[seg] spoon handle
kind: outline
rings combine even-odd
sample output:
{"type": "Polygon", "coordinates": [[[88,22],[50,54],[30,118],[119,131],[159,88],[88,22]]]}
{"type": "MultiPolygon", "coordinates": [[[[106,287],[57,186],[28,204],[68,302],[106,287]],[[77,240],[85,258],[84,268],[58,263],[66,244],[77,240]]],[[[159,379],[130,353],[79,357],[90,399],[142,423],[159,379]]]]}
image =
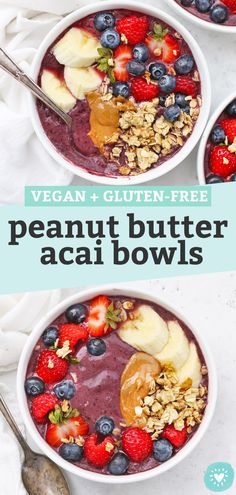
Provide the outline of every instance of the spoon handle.
{"type": "Polygon", "coordinates": [[[16,423],[1,394],[0,395],[0,410],[4,417],[6,421],[14,433],[18,440],[25,454],[27,454],[31,453],[31,449],[30,448],[26,442],[19,428],[16,423]]]}
{"type": "Polygon", "coordinates": [[[46,106],[50,108],[62,118],[69,127],[73,123],[71,117],[58,107],[42,90],[13,60],[11,58],[1,47],[0,50],[0,67],[30,90],[34,95],[46,104],[46,106]]]}

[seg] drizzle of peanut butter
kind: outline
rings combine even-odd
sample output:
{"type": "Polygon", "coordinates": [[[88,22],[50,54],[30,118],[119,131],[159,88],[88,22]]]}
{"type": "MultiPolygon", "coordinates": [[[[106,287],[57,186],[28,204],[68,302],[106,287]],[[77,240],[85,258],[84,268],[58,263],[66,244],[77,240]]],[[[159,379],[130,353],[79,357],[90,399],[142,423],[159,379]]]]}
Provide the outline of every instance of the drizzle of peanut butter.
{"type": "Polygon", "coordinates": [[[119,134],[119,111],[113,99],[109,100],[103,100],[102,95],[95,91],[87,94],[87,98],[90,108],[90,131],[88,134],[92,140],[94,144],[98,147],[101,153],[105,152],[104,151],[104,144],[110,140],[111,140],[114,134],[119,134]]]}
{"type": "Polygon", "coordinates": [[[129,426],[134,426],[143,427],[145,423],[145,414],[137,415],[135,408],[140,405],[140,401],[149,393],[150,387],[150,383],[153,379],[157,378],[161,371],[161,367],[158,361],[152,356],[143,352],[137,352],[132,355],[127,364],[121,376],[120,389],[120,407],[121,413],[128,427],[129,426]]]}

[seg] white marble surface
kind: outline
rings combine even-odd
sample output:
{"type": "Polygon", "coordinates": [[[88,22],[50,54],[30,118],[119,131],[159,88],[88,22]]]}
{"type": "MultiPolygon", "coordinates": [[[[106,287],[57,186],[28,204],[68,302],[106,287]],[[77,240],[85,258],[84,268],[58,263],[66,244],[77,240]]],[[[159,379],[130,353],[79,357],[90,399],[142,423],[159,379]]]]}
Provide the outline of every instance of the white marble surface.
{"type": "MultiPolygon", "coordinates": [[[[192,23],[187,24],[186,20],[181,17],[167,5],[165,0],[146,0],[144,4],[152,4],[171,14],[188,29],[199,44],[206,58],[209,67],[212,84],[212,99],[211,114],[214,111],[221,101],[234,91],[236,92],[235,86],[236,80],[236,66],[235,62],[236,44],[236,35],[231,35],[215,33],[199,27],[192,23]]],[[[177,168],[158,179],[149,183],[155,185],[190,185],[198,183],[196,169],[197,145],[191,154],[177,168]]],[[[77,185],[88,184],[87,181],[75,177],[73,183],[77,185]]],[[[137,2],[143,3],[141,0],[137,0],[137,2]]]]}
{"type": "MultiPolygon", "coordinates": [[[[236,347],[236,272],[230,273],[147,281],[138,283],[140,288],[154,292],[162,299],[178,308],[202,333],[212,349],[218,372],[219,390],[216,411],[212,422],[204,438],[191,455],[175,468],[161,476],[135,485],[112,486],[92,483],[70,475],[69,480],[72,495],[85,495],[90,492],[96,495],[108,495],[112,491],[112,495],[119,495],[121,488],[123,495],[132,495],[135,489],[136,495],[142,495],[144,492],[149,495],[181,495],[185,494],[202,495],[211,493],[205,488],[203,481],[204,472],[210,463],[222,461],[231,463],[236,471],[235,450],[235,445],[236,425],[235,421],[236,413],[235,381],[236,347]]],[[[15,385],[15,372],[0,376],[0,380],[8,384],[14,389],[15,385]]],[[[232,488],[226,492],[230,495],[235,494],[235,483],[232,488]]],[[[137,286],[137,282],[126,285],[137,286]]]]}

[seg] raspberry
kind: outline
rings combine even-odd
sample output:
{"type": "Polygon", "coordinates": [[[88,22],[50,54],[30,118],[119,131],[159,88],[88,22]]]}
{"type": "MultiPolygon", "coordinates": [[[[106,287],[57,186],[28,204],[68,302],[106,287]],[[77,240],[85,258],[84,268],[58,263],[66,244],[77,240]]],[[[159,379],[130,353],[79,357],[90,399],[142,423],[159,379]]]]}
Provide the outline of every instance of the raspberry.
{"type": "Polygon", "coordinates": [[[36,372],[37,374],[45,383],[50,384],[58,382],[62,380],[67,375],[69,365],[68,361],[56,355],[56,351],[52,350],[43,350],[39,355],[37,363],[36,372]]]}
{"type": "Polygon", "coordinates": [[[168,425],[163,431],[161,436],[166,439],[170,441],[174,447],[179,448],[183,446],[187,439],[187,429],[186,427],[184,428],[180,431],[176,430],[173,425],[168,425]]]}
{"type": "Polygon", "coordinates": [[[75,346],[79,340],[87,340],[88,336],[88,333],[85,327],[82,326],[82,325],[70,323],[64,323],[66,324],[62,324],[59,328],[59,347],[63,347],[63,344],[67,341],[69,341],[69,346],[72,351],[75,346]]]}
{"type": "Polygon", "coordinates": [[[225,178],[236,171],[236,155],[228,150],[227,146],[215,146],[212,150],[210,156],[210,169],[213,173],[225,178]]]}
{"type": "Polygon", "coordinates": [[[190,96],[195,97],[197,94],[197,88],[196,84],[190,77],[186,76],[177,76],[176,81],[176,86],[174,91],[177,93],[178,92],[183,93],[190,96]]]}
{"type": "Polygon", "coordinates": [[[156,84],[148,83],[145,78],[141,77],[136,77],[136,78],[132,80],[131,87],[131,93],[132,95],[135,99],[137,101],[152,100],[153,98],[157,97],[159,93],[159,89],[157,85],[156,84]]]}
{"type": "Polygon", "coordinates": [[[87,438],[85,442],[84,449],[84,454],[88,462],[93,465],[97,467],[104,467],[110,460],[114,453],[115,443],[113,437],[107,436],[102,442],[98,443],[98,435],[94,433],[87,438]]]}
{"type": "Polygon", "coordinates": [[[143,41],[144,41],[146,35],[149,27],[148,18],[145,16],[138,17],[136,16],[129,16],[123,18],[116,23],[116,28],[119,33],[124,35],[130,44],[134,45],[143,41]]]}
{"type": "Polygon", "coordinates": [[[153,448],[153,444],[152,440],[150,436],[147,432],[136,427],[132,427],[127,429],[126,429],[122,436],[122,443],[123,449],[132,461],[137,463],[141,462],[151,455],[153,448]]]}
{"type": "Polygon", "coordinates": [[[236,0],[221,0],[224,5],[228,7],[230,11],[231,14],[236,14],[236,0]]]}
{"type": "Polygon", "coordinates": [[[220,122],[220,125],[223,129],[228,139],[229,143],[233,143],[233,142],[236,137],[236,119],[225,119],[220,122]]]}
{"type": "Polygon", "coordinates": [[[48,393],[43,393],[33,398],[31,405],[31,409],[32,415],[37,422],[39,423],[43,423],[46,421],[46,417],[49,412],[55,408],[56,404],[59,404],[59,402],[55,397],[48,393]]]}

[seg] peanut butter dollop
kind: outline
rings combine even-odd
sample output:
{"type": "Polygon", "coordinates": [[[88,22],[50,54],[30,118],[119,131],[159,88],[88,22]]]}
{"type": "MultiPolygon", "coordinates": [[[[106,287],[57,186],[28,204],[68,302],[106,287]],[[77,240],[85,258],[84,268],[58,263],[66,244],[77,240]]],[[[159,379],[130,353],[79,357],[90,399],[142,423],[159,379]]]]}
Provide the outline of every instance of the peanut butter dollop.
{"type": "Polygon", "coordinates": [[[110,140],[114,134],[119,134],[119,111],[115,103],[112,99],[110,100],[103,100],[100,93],[94,91],[87,94],[87,98],[90,108],[90,131],[88,134],[92,140],[94,144],[98,147],[101,153],[105,152],[104,151],[104,144],[110,140]]]}
{"type": "Polygon", "coordinates": [[[121,413],[128,427],[129,426],[135,426],[142,427],[144,424],[145,417],[144,413],[137,415],[135,408],[140,405],[140,400],[144,398],[148,393],[150,389],[150,383],[153,379],[157,378],[161,371],[161,367],[158,361],[152,356],[143,352],[137,352],[132,355],[125,368],[121,376],[120,401],[120,407],[121,413]]]}

